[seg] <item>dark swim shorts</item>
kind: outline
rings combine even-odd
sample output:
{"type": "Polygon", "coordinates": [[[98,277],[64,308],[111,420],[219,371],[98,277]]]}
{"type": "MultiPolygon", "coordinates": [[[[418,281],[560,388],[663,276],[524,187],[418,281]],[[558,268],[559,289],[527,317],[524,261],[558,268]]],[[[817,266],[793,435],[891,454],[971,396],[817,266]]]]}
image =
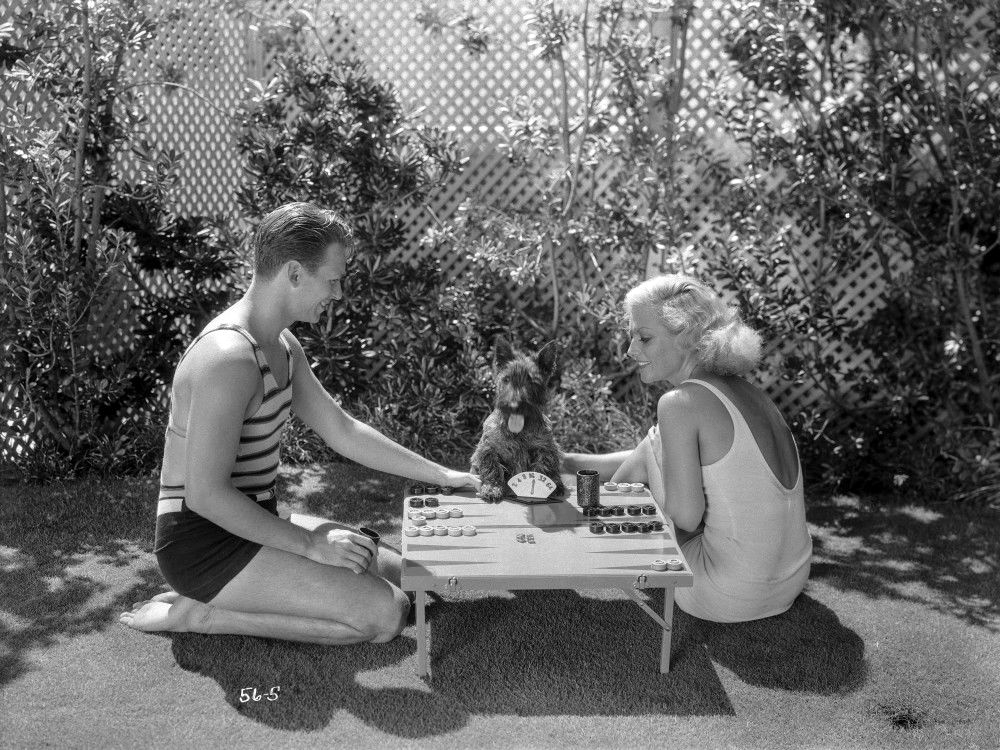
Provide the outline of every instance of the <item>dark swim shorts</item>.
{"type": "MultiPolygon", "coordinates": [[[[154,548],[161,572],[169,585],[181,595],[208,604],[253,558],[263,546],[233,534],[190,510],[184,502],[178,512],[168,512],[157,516],[154,548]]],[[[277,516],[277,499],[272,491],[270,499],[257,502],[261,507],[277,516]]]]}

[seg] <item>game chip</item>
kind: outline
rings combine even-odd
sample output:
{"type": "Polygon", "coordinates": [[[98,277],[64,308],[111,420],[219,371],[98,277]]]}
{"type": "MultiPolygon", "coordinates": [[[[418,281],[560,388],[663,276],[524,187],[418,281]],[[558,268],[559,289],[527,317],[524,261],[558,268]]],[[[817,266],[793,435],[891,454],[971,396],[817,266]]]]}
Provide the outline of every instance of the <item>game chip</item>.
{"type": "Polygon", "coordinates": [[[650,524],[645,522],[641,522],[636,524],[638,533],[649,533],[650,529],[650,524]]]}
{"type": "Polygon", "coordinates": [[[590,525],[590,532],[594,534],[600,534],[604,533],[605,529],[604,524],[600,522],[592,522],[590,525]]]}
{"type": "Polygon", "coordinates": [[[421,537],[429,537],[434,535],[434,531],[432,527],[425,525],[419,528],[419,533],[421,537]]]}
{"type": "Polygon", "coordinates": [[[667,561],[661,559],[657,559],[651,562],[651,568],[655,571],[666,571],[668,568],[667,561]]]}
{"type": "Polygon", "coordinates": [[[616,516],[620,516],[625,515],[625,506],[615,505],[617,506],[611,506],[612,510],[612,514],[616,516]]]}
{"type": "Polygon", "coordinates": [[[641,506],[628,506],[626,509],[628,516],[638,516],[642,514],[642,510],[641,506]]]}
{"type": "Polygon", "coordinates": [[[441,523],[437,525],[433,526],[433,534],[436,536],[445,536],[448,534],[447,527],[441,523]]]}
{"type": "Polygon", "coordinates": [[[445,508],[438,508],[436,512],[436,518],[441,520],[451,517],[450,509],[445,508]]]}
{"type": "Polygon", "coordinates": [[[641,506],[642,513],[646,515],[656,515],[657,509],[655,505],[651,504],[646,504],[648,505],[641,506]]]}
{"type": "Polygon", "coordinates": [[[422,518],[423,514],[419,510],[413,509],[408,512],[408,519],[412,520],[419,516],[422,518]]]}
{"type": "Polygon", "coordinates": [[[464,536],[475,536],[477,533],[476,527],[473,525],[462,526],[462,532],[464,536]]]}
{"type": "Polygon", "coordinates": [[[463,517],[463,512],[461,508],[457,507],[450,507],[449,510],[449,514],[451,518],[459,518],[463,517]]]}
{"type": "Polygon", "coordinates": [[[683,570],[683,562],[679,559],[673,558],[668,560],[667,561],[667,569],[676,571],[683,570]]]}
{"type": "Polygon", "coordinates": [[[656,532],[660,532],[664,531],[664,526],[663,522],[659,521],[653,521],[649,523],[650,527],[650,530],[656,532]]]}
{"type": "Polygon", "coordinates": [[[608,506],[603,506],[599,508],[600,512],[599,516],[604,517],[609,517],[614,515],[612,507],[608,506]]]}
{"type": "Polygon", "coordinates": [[[418,495],[423,494],[425,490],[423,484],[416,484],[410,487],[410,494],[414,495],[418,495]]]}
{"type": "Polygon", "coordinates": [[[625,522],[621,524],[622,532],[627,533],[634,533],[637,531],[636,524],[631,522],[625,522]]]}
{"type": "Polygon", "coordinates": [[[455,537],[462,536],[462,528],[459,526],[449,526],[447,530],[448,536],[455,537]]]}
{"type": "Polygon", "coordinates": [[[616,487],[618,491],[623,493],[631,491],[632,485],[629,483],[617,483],[616,487]]]}
{"type": "Polygon", "coordinates": [[[645,485],[642,483],[631,483],[631,491],[634,493],[642,493],[645,489],[645,485]]]}
{"type": "Polygon", "coordinates": [[[604,483],[603,487],[605,491],[610,492],[616,492],[618,489],[618,484],[609,481],[604,483]]]}
{"type": "Polygon", "coordinates": [[[516,541],[520,543],[524,543],[526,540],[526,535],[523,533],[518,533],[515,537],[516,541]]]}
{"type": "Polygon", "coordinates": [[[419,513],[411,517],[411,520],[414,526],[419,527],[426,525],[426,516],[419,513]]]}
{"type": "Polygon", "coordinates": [[[440,493],[444,495],[452,495],[454,491],[454,488],[447,486],[442,486],[440,489],[440,493]]]}
{"type": "Polygon", "coordinates": [[[414,526],[406,526],[403,530],[404,534],[409,537],[414,537],[419,535],[420,531],[418,527],[414,526]]]}
{"type": "Polygon", "coordinates": [[[428,494],[437,494],[441,488],[436,485],[425,485],[424,492],[428,494]]]}
{"type": "Polygon", "coordinates": [[[606,523],[605,526],[607,533],[612,534],[616,534],[621,532],[621,525],[617,523],[606,523]]]}
{"type": "Polygon", "coordinates": [[[438,507],[439,503],[438,499],[434,497],[426,497],[424,500],[424,507],[438,507]]]}
{"type": "Polygon", "coordinates": [[[418,497],[414,497],[409,500],[409,505],[413,508],[424,508],[424,500],[418,497]]]}

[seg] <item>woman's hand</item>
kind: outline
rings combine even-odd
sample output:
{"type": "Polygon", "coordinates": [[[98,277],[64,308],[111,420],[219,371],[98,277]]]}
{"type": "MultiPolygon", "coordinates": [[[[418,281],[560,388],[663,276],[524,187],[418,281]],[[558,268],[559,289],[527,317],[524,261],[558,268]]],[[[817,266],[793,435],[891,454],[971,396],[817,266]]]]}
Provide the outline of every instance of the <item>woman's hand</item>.
{"type": "Polygon", "coordinates": [[[357,574],[365,572],[371,564],[376,552],[376,547],[373,541],[366,536],[343,529],[320,529],[310,531],[310,544],[305,557],[322,564],[349,568],[357,574]]]}
{"type": "Polygon", "coordinates": [[[466,473],[445,469],[445,478],[442,482],[442,485],[459,489],[464,487],[468,487],[478,491],[481,485],[481,481],[476,474],[466,473]]]}

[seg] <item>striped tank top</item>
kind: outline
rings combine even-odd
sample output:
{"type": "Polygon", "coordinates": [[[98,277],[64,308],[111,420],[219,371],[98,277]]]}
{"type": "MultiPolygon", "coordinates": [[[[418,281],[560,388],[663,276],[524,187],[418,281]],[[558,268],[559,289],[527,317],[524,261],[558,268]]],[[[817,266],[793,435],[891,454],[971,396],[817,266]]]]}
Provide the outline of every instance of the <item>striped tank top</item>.
{"type": "MultiPolygon", "coordinates": [[[[288,381],[283,387],[278,384],[261,348],[248,331],[236,324],[224,323],[199,335],[186,349],[177,366],[196,344],[209,333],[219,330],[233,330],[245,337],[251,345],[263,380],[264,390],[262,403],[251,416],[244,419],[234,469],[230,476],[234,487],[259,502],[272,497],[279,464],[279,445],[282,432],[289,415],[292,398],[291,386],[293,374],[291,351],[287,342],[282,338],[288,365],[288,381]]],[[[186,431],[174,423],[173,416],[174,399],[172,393],[169,422],[166,431],[163,463],[161,469],[159,498],[161,509],[170,504],[170,511],[180,511],[183,505],[184,491],[183,478],[185,474],[186,431]]]]}

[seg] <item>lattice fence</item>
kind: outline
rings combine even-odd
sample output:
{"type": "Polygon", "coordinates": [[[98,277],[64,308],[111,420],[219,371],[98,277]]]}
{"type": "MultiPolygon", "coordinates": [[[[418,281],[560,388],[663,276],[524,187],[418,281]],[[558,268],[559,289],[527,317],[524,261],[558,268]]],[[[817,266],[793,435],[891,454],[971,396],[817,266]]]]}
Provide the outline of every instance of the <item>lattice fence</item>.
{"type": "MultiPolygon", "coordinates": [[[[529,38],[524,16],[531,4],[525,0],[496,3],[489,0],[448,0],[435,4],[447,12],[460,13],[470,10],[487,20],[493,42],[487,54],[472,57],[458,48],[453,37],[430,34],[416,19],[422,4],[415,2],[340,1],[306,2],[295,2],[323,19],[333,12],[338,17],[324,43],[334,56],[358,56],[365,60],[377,78],[393,83],[407,109],[420,112],[425,123],[454,129],[472,153],[468,166],[424,206],[413,206],[402,213],[407,235],[399,259],[412,261],[422,251],[417,240],[435,220],[450,217],[467,196],[475,194],[491,204],[524,206],[537,195],[538,185],[510,164],[496,149],[501,105],[510,98],[527,97],[554,114],[556,87],[551,68],[527,53],[529,38]]],[[[249,16],[223,13],[218,2],[163,0],[181,11],[172,25],[161,28],[151,49],[128,65],[131,81],[147,85],[151,133],[159,145],[176,149],[185,155],[176,200],[181,211],[190,215],[234,214],[234,189],[239,183],[241,164],[234,142],[234,120],[246,77],[267,78],[272,70],[249,16]],[[151,85],[164,79],[181,84],[180,88],[151,85]]],[[[697,2],[688,29],[686,86],[682,94],[681,116],[689,129],[711,136],[720,130],[709,111],[706,75],[722,60],[725,29],[733,22],[724,0],[697,2]]],[[[843,278],[841,294],[855,315],[865,316],[878,307],[882,288],[878,269],[866,266],[843,278]]],[[[719,224],[708,212],[701,182],[693,174],[683,196],[696,233],[691,242],[695,253],[705,237],[700,234],[719,224]]],[[[807,383],[800,386],[783,385],[775,394],[785,408],[804,408],[822,396],[807,383]]],[[[0,434],[0,451],[22,450],[29,443],[30,423],[0,434]]],[[[457,276],[469,266],[463,255],[439,258],[445,272],[457,276]]],[[[23,8],[35,5],[35,0],[9,0],[0,10],[0,21],[23,8]]],[[[9,383],[0,398],[0,415],[18,405],[9,383]]],[[[811,237],[800,238],[804,262],[820,250],[811,237]]],[[[836,351],[837,356],[853,364],[863,360],[867,352],[836,351]]],[[[289,5],[269,0],[271,12],[289,5]]],[[[653,257],[650,270],[655,270],[659,259],[653,257]]]]}

